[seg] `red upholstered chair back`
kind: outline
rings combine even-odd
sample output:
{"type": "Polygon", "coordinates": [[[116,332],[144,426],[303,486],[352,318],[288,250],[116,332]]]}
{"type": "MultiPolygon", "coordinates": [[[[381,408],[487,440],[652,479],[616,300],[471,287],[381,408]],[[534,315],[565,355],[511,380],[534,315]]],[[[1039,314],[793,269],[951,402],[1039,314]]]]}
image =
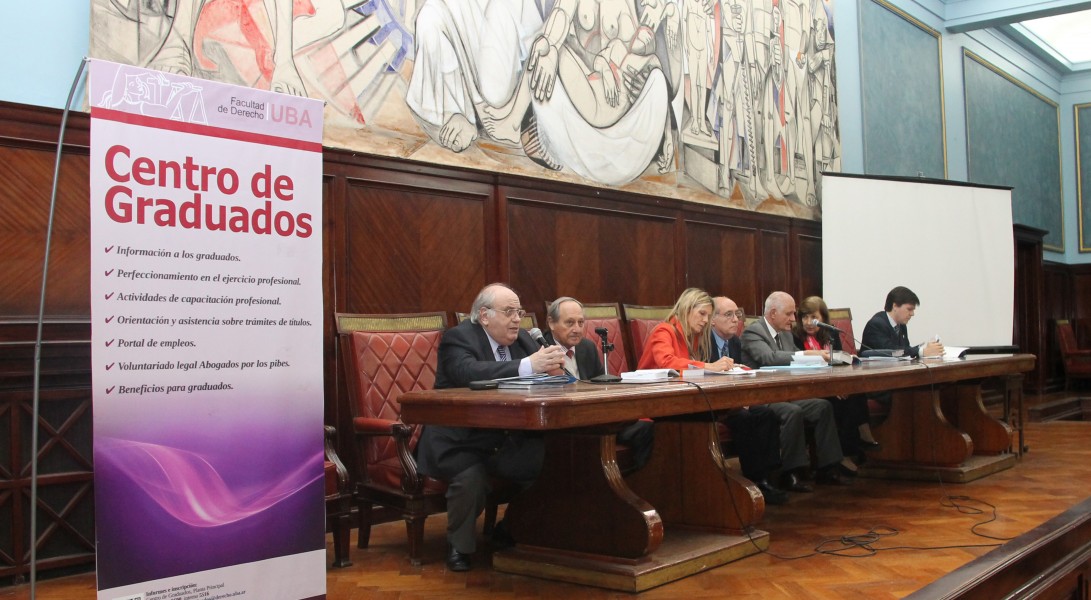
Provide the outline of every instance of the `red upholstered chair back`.
{"type": "Polygon", "coordinates": [[[601,337],[595,332],[595,328],[604,328],[608,329],[607,342],[614,345],[614,350],[609,354],[607,370],[611,375],[618,375],[623,372],[630,371],[631,367],[626,355],[625,337],[622,330],[620,309],[618,303],[605,303],[601,304],[584,304],[585,321],[584,336],[592,341],[601,352],[601,337]]]}
{"type": "MultiPolygon", "coordinates": [[[[447,323],[446,313],[419,313],[392,315],[337,315],[338,330],[342,340],[342,351],[355,429],[360,432],[379,421],[400,422],[400,396],[409,391],[431,389],[435,383],[439,342],[447,323]]],[[[363,452],[367,467],[366,472],[371,481],[397,489],[401,486],[402,469],[398,458],[395,440],[392,436],[369,436],[363,452]]],[[[419,434],[419,427],[410,440],[410,449],[415,448],[419,434]]]]}
{"type": "Polygon", "coordinates": [[[623,304],[624,317],[629,327],[630,335],[631,355],[634,365],[639,363],[647,339],[654,327],[665,320],[669,314],[672,307],[668,306],[644,306],[623,304]]]}
{"type": "Polygon", "coordinates": [[[1078,349],[1074,330],[1070,321],[1066,319],[1061,319],[1056,321],[1056,334],[1058,346],[1063,356],[1072,353],[1078,349]]]}
{"type": "Polygon", "coordinates": [[[853,333],[851,309],[847,308],[831,309],[829,311],[830,324],[841,329],[840,339],[843,351],[853,355],[857,354],[857,349],[855,345],[855,338],[853,333]]]}

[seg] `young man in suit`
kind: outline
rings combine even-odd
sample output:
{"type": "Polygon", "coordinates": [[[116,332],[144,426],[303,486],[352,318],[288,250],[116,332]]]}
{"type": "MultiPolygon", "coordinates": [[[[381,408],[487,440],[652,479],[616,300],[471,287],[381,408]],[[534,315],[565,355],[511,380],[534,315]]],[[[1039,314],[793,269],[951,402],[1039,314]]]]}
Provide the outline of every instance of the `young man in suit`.
{"type": "MultiPolygon", "coordinates": [[[[800,481],[800,473],[810,464],[804,433],[804,424],[814,427],[816,461],[818,465],[816,482],[830,484],[845,484],[837,469],[843,458],[830,402],[824,399],[815,398],[787,402],[779,402],[768,405],[777,415],[780,421],[781,456],[783,465],[781,487],[790,491],[811,492],[810,487],[800,481]]],[[[794,299],[788,293],[776,291],[766,299],[763,318],[749,325],[742,334],[742,362],[755,369],[764,366],[789,365],[797,350],[791,331],[796,318],[796,307],[794,299]]],[[[807,353],[820,353],[825,351],[814,350],[807,353]]]]}
{"type": "MultiPolygon", "coordinates": [[[[785,503],[789,497],[786,492],[772,485],[768,479],[768,473],[781,467],[779,429],[779,420],[774,412],[766,405],[756,405],[728,411],[724,420],[731,433],[743,475],[755,483],[765,498],[766,503],[772,505],[785,503]]],[[[736,304],[726,296],[713,297],[711,361],[716,361],[722,356],[727,356],[737,363],[741,362],[741,345],[738,335],[739,310],[736,304]]]]}
{"type": "MultiPolygon", "coordinates": [[[[582,304],[578,300],[565,296],[557,299],[550,305],[547,316],[547,321],[549,330],[544,336],[548,344],[557,344],[565,353],[564,363],[566,372],[579,379],[584,380],[590,379],[605,372],[596,344],[584,337],[585,318],[582,304]]],[[[634,472],[646,464],[651,455],[654,427],[650,421],[641,420],[630,424],[617,434],[617,443],[627,445],[632,453],[633,463],[628,472],[634,472]]]]}
{"type": "MultiPolygon", "coordinates": [[[[465,571],[471,568],[471,556],[476,549],[475,523],[478,515],[483,511],[489,487],[489,476],[494,475],[528,486],[540,471],[544,454],[542,439],[522,432],[460,427],[425,426],[417,448],[418,469],[422,474],[447,481],[447,537],[449,546],[446,563],[451,571],[465,571]]],[[[525,313],[516,292],[504,284],[490,284],[480,291],[472,306],[469,319],[443,333],[438,353],[435,389],[466,387],[472,381],[554,371],[560,373],[564,355],[556,346],[542,348],[519,326],[525,313]]]]}
{"type": "Polygon", "coordinates": [[[913,358],[939,356],[943,355],[944,351],[942,344],[936,339],[919,345],[911,345],[908,338],[907,323],[915,314],[916,307],[920,304],[918,296],[911,290],[903,286],[899,286],[892,289],[887,295],[884,310],[877,313],[869,320],[863,331],[862,344],[865,349],[879,349],[902,350],[905,355],[913,358]]]}

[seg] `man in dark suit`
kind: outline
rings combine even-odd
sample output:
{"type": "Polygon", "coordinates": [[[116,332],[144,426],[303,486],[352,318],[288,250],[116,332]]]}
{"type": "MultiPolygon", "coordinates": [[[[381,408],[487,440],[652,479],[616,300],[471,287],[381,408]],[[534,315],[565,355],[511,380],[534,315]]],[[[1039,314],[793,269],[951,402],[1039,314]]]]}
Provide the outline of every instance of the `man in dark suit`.
{"type": "MultiPolygon", "coordinates": [[[[549,331],[544,336],[548,344],[557,344],[565,353],[565,371],[581,380],[587,380],[606,372],[595,344],[584,337],[585,318],[582,304],[573,298],[565,296],[557,299],[550,305],[547,316],[549,331]]],[[[651,455],[654,432],[654,425],[650,421],[642,420],[626,426],[617,436],[617,442],[628,446],[632,454],[632,464],[626,473],[635,472],[646,464],[651,455]]]]}
{"type": "MultiPolygon", "coordinates": [[[[449,544],[446,566],[453,571],[465,571],[471,568],[470,557],[476,548],[475,523],[484,506],[489,487],[489,476],[494,475],[526,485],[531,483],[540,470],[544,454],[541,438],[517,432],[477,428],[425,426],[416,451],[420,473],[447,481],[447,536],[449,544]]],[[[482,289],[473,303],[469,319],[444,333],[439,346],[435,389],[466,387],[471,381],[555,371],[560,374],[564,356],[558,347],[540,348],[519,325],[525,313],[515,292],[504,284],[491,284],[482,289]]]]}
{"type": "MultiPolygon", "coordinates": [[[[780,468],[779,418],[768,406],[757,405],[731,410],[726,414],[724,421],[730,431],[743,475],[755,483],[763,495],[767,504],[784,504],[788,498],[787,493],[771,484],[768,479],[768,473],[780,468]]],[[[741,345],[738,335],[739,310],[736,304],[727,297],[720,296],[713,298],[714,307],[711,322],[712,337],[710,362],[714,362],[723,356],[727,356],[737,363],[741,361],[741,345]]]]}
{"type": "MultiPolygon", "coordinates": [[[[781,488],[804,492],[812,490],[800,481],[800,475],[810,463],[804,433],[804,424],[814,427],[816,461],[818,466],[816,481],[820,483],[837,484],[848,483],[840,477],[838,469],[843,457],[834,420],[832,405],[825,399],[814,398],[789,402],[779,402],[768,405],[779,417],[781,428],[781,455],[783,466],[781,488]]],[[[763,318],[753,323],[744,330],[742,337],[742,362],[751,367],[789,365],[798,349],[795,345],[791,331],[796,318],[795,300],[787,293],[778,291],[770,294],[765,303],[763,318]]],[[[822,353],[826,351],[813,350],[806,353],[822,353]]]]}
{"type": "Polygon", "coordinates": [[[913,358],[939,356],[943,355],[944,351],[942,344],[936,339],[920,345],[911,345],[908,338],[907,323],[915,314],[916,307],[920,304],[918,296],[911,290],[903,286],[899,286],[892,289],[887,295],[884,310],[877,313],[869,320],[864,329],[862,337],[862,349],[879,349],[902,350],[905,355],[913,358]]]}

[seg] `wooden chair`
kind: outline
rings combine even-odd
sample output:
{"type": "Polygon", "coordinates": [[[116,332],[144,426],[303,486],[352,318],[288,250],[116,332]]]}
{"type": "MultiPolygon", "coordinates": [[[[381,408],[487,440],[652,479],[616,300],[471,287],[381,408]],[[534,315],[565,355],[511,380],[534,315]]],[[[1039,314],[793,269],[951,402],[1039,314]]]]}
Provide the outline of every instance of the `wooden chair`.
{"type": "MultiPolygon", "coordinates": [[[[527,330],[538,327],[538,323],[535,314],[529,311],[522,319],[520,323],[520,328],[527,330]]],[[[462,323],[469,318],[469,313],[457,312],[455,314],[458,323],[462,323]]]]}
{"type": "MultiPolygon", "coordinates": [[[[584,332],[584,337],[594,343],[597,347],[601,347],[601,339],[595,329],[601,327],[608,329],[607,342],[614,345],[614,351],[610,352],[607,368],[608,374],[617,375],[623,372],[629,371],[631,367],[626,355],[626,342],[621,323],[621,311],[618,303],[583,303],[585,321],[584,332]]],[[[547,319],[549,308],[552,302],[546,300],[545,304],[547,319]]]]}
{"type": "Polygon", "coordinates": [[[830,324],[838,328],[842,331],[840,338],[843,351],[853,355],[857,355],[857,349],[855,343],[855,338],[853,333],[851,309],[847,308],[831,308],[829,311],[830,324]]]}
{"type": "Polygon", "coordinates": [[[1065,374],[1065,390],[1069,389],[1073,378],[1091,378],[1091,349],[1083,349],[1078,347],[1074,331],[1071,322],[1066,319],[1060,319],[1055,322],[1055,329],[1058,347],[1060,351],[1065,374]]]}
{"type": "Polygon", "coordinates": [[[637,365],[640,361],[645,343],[654,327],[665,320],[669,314],[672,307],[668,306],[646,306],[623,304],[623,315],[629,328],[630,354],[632,364],[637,365]]]}
{"type": "Polygon", "coordinates": [[[334,559],[332,566],[338,568],[351,566],[349,545],[351,528],[351,510],[352,494],[349,489],[349,480],[348,471],[336,452],[336,428],[325,425],[324,462],[324,470],[326,517],[326,528],[333,533],[334,547],[334,559]]]}
{"type": "Polygon", "coordinates": [[[419,437],[419,427],[408,426],[400,421],[399,395],[412,390],[432,389],[434,383],[440,338],[447,325],[446,313],[433,313],[382,315],[336,314],[336,321],[353,418],[356,451],[357,479],[353,496],[358,508],[359,529],[358,548],[368,548],[371,524],[405,519],[409,542],[409,558],[414,565],[420,565],[425,520],[428,515],[446,511],[445,496],[446,484],[418,474],[413,452],[419,437]],[[375,506],[383,507],[385,511],[374,511],[375,506]]]}

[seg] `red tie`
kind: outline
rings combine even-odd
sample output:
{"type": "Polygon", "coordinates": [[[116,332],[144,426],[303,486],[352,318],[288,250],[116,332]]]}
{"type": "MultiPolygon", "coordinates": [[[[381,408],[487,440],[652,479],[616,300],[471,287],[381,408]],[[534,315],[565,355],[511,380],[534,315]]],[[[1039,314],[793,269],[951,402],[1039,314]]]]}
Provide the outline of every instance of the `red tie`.
{"type": "Polygon", "coordinates": [[[570,348],[566,351],[566,355],[568,358],[572,358],[574,355],[574,350],[570,348]]]}

